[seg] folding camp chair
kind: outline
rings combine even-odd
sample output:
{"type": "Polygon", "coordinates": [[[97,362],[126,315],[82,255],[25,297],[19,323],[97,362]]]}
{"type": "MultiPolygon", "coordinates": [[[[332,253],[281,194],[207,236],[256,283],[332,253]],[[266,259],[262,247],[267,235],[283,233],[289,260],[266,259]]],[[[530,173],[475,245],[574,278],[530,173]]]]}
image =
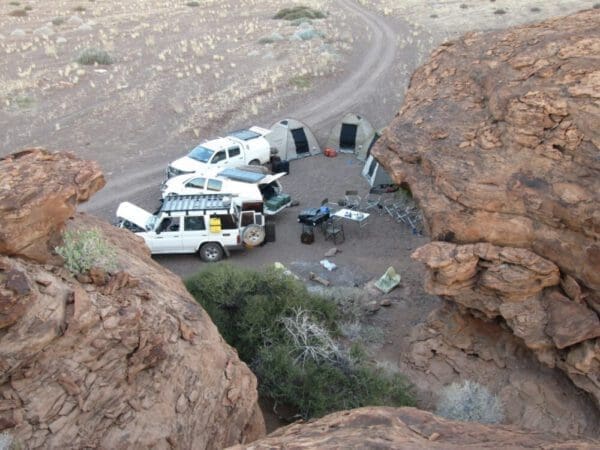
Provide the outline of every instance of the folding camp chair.
{"type": "Polygon", "coordinates": [[[341,243],[345,241],[345,236],[342,221],[337,217],[332,217],[325,223],[324,234],[325,240],[331,239],[335,245],[341,243]]]}
{"type": "Polygon", "coordinates": [[[351,209],[358,209],[360,206],[361,202],[361,198],[356,190],[348,190],[345,192],[345,196],[346,208],[351,209]]]}
{"type": "Polygon", "coordinates": [[[375,209],[381,214],[383,213],[383,209],[380,204],[381,200],[381,196],[376,194],[370,193],[363,199],[364,203],[363,208],[366,212],[370,210],[375,209]]]}

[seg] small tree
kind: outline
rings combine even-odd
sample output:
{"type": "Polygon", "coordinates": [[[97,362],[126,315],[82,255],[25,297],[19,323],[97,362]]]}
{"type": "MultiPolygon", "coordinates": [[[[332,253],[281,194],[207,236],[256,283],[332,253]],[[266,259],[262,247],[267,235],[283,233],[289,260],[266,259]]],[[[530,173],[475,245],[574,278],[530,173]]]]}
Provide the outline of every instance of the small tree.
{"type": "Polygon", "coordinates": [[[499,399],[489,391],[486,387],[474,382],[467,380],[461,384],[454,383],[444,389],[441,394],[438,403],[437,414],[444,417],[455,420],[476,422],[493,424],[501,422],[504,416],[502,405],[499,399]]]}
{"type": "Polygon", "coordinates": [[[65,261],[65,267],[72,273],[76,275],[87,272],[93,267],[99,267],[105,270],[114,270],[116,267],[115,258],[116,254],[113,248],[108,245],[98,229],[86,230],[66,231],[63,235],[63,245],[55,248],[56,253],[60,255],[65,261]]]}

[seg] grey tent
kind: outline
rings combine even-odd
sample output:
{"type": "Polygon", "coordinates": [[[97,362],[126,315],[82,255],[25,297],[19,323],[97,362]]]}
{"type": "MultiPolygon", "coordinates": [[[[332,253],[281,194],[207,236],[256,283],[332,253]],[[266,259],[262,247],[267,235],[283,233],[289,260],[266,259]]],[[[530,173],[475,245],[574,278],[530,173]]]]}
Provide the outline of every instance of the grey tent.
{"type": "Polygon", "coordinates": [[[354,153],[358,159],[365,161],[368,155],[367,152],[375,136],[375,131],[369,121],[362,116],[352,113],[347,113],[340,122],[333,127],[327,143],[327,147],[332,148],[343,153],[354,153]]]}
{"type": "Polygon", "coordinates": [[[304,124],[297,120],[288,118],[277,122],[270,127],[271,132],[265,136],[272,148],[278,149],[278,156],[283,160],[291,160],[320,153],[320,147],[312,131],[304,124]]]}
{"type": "Polygon", "coordinates": [[[362,171],[362,175],[366,178],[369,183],[370,187],[377,187],[394,184],[390,176],[375,158],[371,153],[367,159],[364,166],[362,171]]]}

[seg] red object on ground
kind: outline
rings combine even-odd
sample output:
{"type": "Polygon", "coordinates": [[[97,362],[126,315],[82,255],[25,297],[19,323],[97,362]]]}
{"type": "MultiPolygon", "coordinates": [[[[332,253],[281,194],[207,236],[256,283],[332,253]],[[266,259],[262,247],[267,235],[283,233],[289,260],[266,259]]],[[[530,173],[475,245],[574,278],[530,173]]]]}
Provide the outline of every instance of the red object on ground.
{"type": "Polygon", "coordinates": [[[335,149],[329,148],[328,147],[324,149],[324,155],[327,157],[336,157],[337,155],[337,153],[335,149]]]}

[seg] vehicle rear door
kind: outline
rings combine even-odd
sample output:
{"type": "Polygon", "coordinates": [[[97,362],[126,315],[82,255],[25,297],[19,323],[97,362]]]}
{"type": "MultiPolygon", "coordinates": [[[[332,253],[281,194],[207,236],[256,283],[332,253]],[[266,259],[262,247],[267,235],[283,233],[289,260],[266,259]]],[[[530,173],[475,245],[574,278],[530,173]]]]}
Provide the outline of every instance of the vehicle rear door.
{"type": "Polygon", "coordinates": [[[242,151],[239,145],[229,147],[227,150],[228,158],[228,166],[233,167],[245,164],[244,155],[243,157],[242,151]]]}
{"type": "Polygon", "coordinates": [[[189,216],[184,218],[183,222],[182,243],[183,251],[186,253],[193,253],[198,250],[202,243],[210,241],[210,236],[209,227],[207,223],[207,216],[189,216]]]}

